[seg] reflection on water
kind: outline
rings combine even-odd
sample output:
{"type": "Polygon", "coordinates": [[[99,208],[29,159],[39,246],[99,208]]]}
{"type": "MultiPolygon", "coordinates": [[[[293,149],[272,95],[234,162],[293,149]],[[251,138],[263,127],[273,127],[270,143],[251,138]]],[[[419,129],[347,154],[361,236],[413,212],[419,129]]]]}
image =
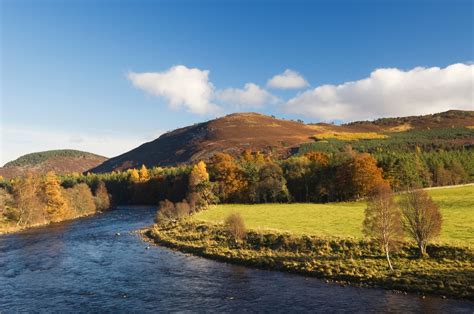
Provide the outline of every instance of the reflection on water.
{"type": "Polygon", "coordinates": [[[135,311],[139,312],[174,311],[214,311],[237,312],[259,311],[276,312],[320,312],[324,311],[369,312],[474,312],[474,304],[470,302],[429,298],[424,300],[414,295],[401,295],[382,290],[329,285],[320,280],[284,273],[252,269],[220,263],[158,247],[146,249],[148,245],[131,232],[153,223],[154,209],[122,209],[97,216],[0,237],[0,312],[35,311],[135,311]]]}

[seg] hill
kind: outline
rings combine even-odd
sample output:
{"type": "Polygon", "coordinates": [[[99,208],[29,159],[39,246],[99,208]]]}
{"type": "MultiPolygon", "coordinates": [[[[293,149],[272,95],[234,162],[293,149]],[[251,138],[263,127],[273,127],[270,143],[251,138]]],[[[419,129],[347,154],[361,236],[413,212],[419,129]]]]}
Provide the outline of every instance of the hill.
{"type": "Polygon", "coordinates": [[[453,111],[438,114],[415,117],[381,119],[372,121],[355,122],[339,126],[325,123],[311,124],[306,124],[294,121],[280,119],[256,113],[238,113],[168,132],[155,140],[144,144],[128,152],[108,160],[90,171],[99,173],[138,167],[143,164],[148,167],[157,166],[168,166],[208,159],[217,152],[225,152],[235,155],[247,149],[254,151],[258,150],[284,156],[296,151],[301,144],[329,138],[339,138],[356,140],[388,138],[393,133],[399,133],[458,127],[467,130],[468,136],[461,144],[474,144],[474,136],[467,127],[474,126],[474,111],[453,111]]]}
{"type": "Polygon", "coordinates": [[[49,171],[54,171],[58,173],[67,173],[76,172],[81,173],[104,162],[108,158],[83,151],[64,149],[66,150],[55,150],[31,153],[20,157],[18,159],[8,162],[2,167],[0,167],[0,176],[6,178],[10,178],[21,175],[29,171],[36,173],[45,173],[49,171]]]}

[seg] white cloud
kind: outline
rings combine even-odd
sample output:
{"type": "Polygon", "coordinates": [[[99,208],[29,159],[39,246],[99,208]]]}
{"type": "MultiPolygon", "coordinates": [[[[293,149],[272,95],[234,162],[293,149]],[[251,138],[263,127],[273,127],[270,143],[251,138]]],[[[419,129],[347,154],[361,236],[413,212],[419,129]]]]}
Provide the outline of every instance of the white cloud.
{"type": "Polygon", "coordinates": [[[267,81],[267,86],[272,88],[287,89],[298,89],[303,88],[309,86],[308,82],[298,72],[288,69],[286,69],[282,74],[276,75],[267,81]]]}
{"type": "Polygon", "coordinates": [[[216,92],[216,99],[225,104],[234,106],[238,108],[260,108],[266,104],[272,103],[276,103],[279,99],[264,89],[253,83],[246,83],[243,89],[229,88],[216,92]]]}
{"type": "Polygon", "coordinates": [[[286,112],[306,115],[323,120],[342,120],[371,119],[381,117],[413,115],[419,115],[445,111],[451,109],[474,110],[474,65],[462,64],[454,64],[444,68],[434,67],[430,68],[418,67],[408,71],[401,70],[394,68],[384,68],[373,71],[369,77],[361,80],[349,82],[338,85],[323,85],[299,94],[288,101],[284,107],[286,112]]]}
{"type": "MultiPolygon", "coordinates": [[[[55,149],[75,149],[89,152],[109,157],[117,156],[138,146],[149,140],[149,136],[133,136],[128,134],[105,132],[99,134],[79,133],[81,134],[33,128],[22,126],[2,125],[1,130],[1,144],[0,165],[29,153],[55,149]]],[[[155,138],[160,134],[156,133],[155,138]]]]}
{"type": "Polygon", "coordinates": [[[208,80],[209,71],[195,68],[188,68],[182,65],[177,65],[164,72],[157,72],[141,73],[129,72],[128,77],[134,86],[156,96],[164,97],[171,108],[176,110],[183,107],[190,112],[201,115],[214,114],[220,111],[219,107],[211,102],[214,90],[213,86],[208,80]]]}

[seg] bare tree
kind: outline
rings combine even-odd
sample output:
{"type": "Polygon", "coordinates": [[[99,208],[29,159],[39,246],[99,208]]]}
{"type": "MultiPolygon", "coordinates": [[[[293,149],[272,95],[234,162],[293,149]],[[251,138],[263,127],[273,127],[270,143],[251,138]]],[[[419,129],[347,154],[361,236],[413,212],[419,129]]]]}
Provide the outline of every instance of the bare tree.
{"type": "Polygon", "coordinates": [[[427,256],[426,249],[428,243],[441,233],[442,217],[439,207],[433,201],[426,191],[419,189],[417,190],[409,190],[401,197],[400,205],[402,209],[404,226],[406,230],[417,244],[420,252],[420,257],[427,256]]]}
{"type": "Polygon", "coordinates": [[[403,228],[400,209],[395,201],[390,187],[386,184],[379,184],[374,189],[369,197],[367,207],[365,210],[365,218],[363,224],[363,232],[366,236],[374,238],[378,242],[380,243],[385,253],[388,265],[391,270],[393,269],[390,259],[390,252],[396,249],[403,237],[403,228]]]}

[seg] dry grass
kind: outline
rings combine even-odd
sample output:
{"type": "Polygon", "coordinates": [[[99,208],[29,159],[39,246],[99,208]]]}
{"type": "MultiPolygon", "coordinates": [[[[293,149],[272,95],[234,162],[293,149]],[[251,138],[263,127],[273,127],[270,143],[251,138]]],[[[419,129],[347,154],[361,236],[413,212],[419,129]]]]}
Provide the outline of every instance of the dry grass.
{"type": "Polygon", "coordinates": [[[329,131],[325,132],[314,135],[314,138],[317,140],[332,139],[336,139],[345,141],[349,141],[367,139],[381,139],[386,138],[389,136],[382,134],[381,134],[374,132],[344,132],[332,131],[329,131]]]}
{"type": "Polygon", "coordinates": [[[413,128],[409,123],[404,123],[406,124],[397,125],[399,126],[392,127],[387,130],[389,132],[400,132],[407,131],[413,128]]]}

